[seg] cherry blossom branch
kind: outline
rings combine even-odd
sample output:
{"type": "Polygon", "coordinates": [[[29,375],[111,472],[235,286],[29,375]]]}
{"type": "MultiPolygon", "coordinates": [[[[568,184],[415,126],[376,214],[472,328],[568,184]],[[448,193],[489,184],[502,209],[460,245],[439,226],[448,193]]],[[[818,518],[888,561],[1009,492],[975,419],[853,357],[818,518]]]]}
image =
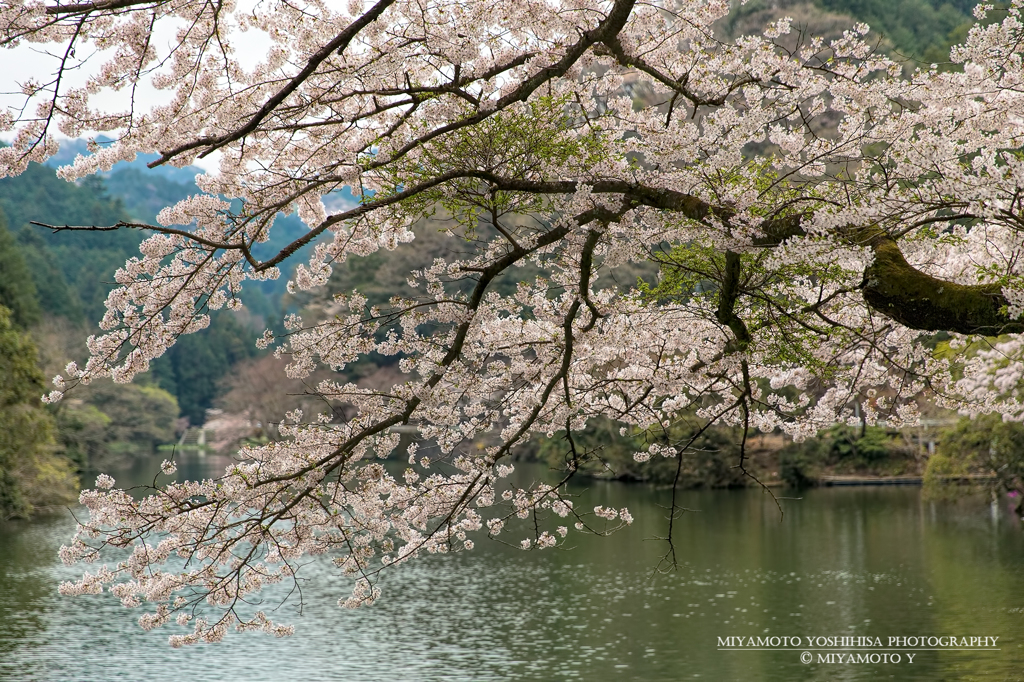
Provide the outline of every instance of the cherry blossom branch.
{"type": "Polygon", "coordinates": [[[256,130],[264,119],[268,116],[312,74],[325,61],[334,54],[341,54],[352,40],[367,26],[375,21],[396,0],[379,0],[374,6],[348,26],[333,39],[310,57],[303,68],[282,88],[263,104],[261,108],[242,126],[228,134],[214,137],[204,137],[174,148],[161,154],[159,158],[147,165],[152,168],[163,164],[185,152],[193,149],[204,148],[198,157],[203,158],[230,143],[242,139],[256,130]]]}

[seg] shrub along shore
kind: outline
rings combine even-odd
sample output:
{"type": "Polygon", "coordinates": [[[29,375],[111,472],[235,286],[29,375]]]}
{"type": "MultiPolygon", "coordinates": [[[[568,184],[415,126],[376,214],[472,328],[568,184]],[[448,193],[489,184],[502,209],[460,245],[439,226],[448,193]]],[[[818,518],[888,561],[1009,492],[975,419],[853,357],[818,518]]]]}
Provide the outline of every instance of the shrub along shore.
{"type": "MultiPolygon", "coordinates": [[[[621,427],[609,421],[595,421],[574,438],[576,460],[563,432],[525,450],[522,456],[561,470],[574,465],[583,476],[664,486],[675,483],[685,488],[724,488],[762,485],[793,487],[860,484],[923,484],[932,498],[954,498],[978,492],[1008,496],[1019,501],[1024,500],[1024,424],[1003,422],[996,414],[972,420],[949,418],[901,430],[869,425],[854,427],[839,424],[813,438],[798,443],[777,433],[749,436],[743,450],[744,467],[740,466],[740,430],[712,426],[699,435],[679,460],[665,449],[668,456],[644,453],[650,442],[659,442],[648,432],[621,432],[621,427]]],[[[674,443],[693,435],[682,430],[669,435],[674,443]]]]}

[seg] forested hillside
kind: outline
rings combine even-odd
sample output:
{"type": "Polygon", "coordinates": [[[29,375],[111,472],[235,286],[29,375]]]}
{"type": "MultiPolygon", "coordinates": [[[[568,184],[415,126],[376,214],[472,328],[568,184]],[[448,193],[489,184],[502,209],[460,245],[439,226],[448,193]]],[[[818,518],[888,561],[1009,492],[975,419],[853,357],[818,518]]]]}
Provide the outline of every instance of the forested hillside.
{"type": "Polygon", "coordinates": [[[141,182],[138,169],[127,168],[111,178],[95,177],[76,185],[59,180],[51,167],[32,165],[19,177],[0,179],[0,334],[10,342],[0,343],[0,365],[7,367],[36,367],[36,375],[3,371],[2,389],[15,396],[0,406],[5,435],[0,441],[0,517],[25,515],[52,502],[65,500],[73,471],[98,468],[115,459],[151,452],[158,444],[174,442],[180,417],[201,425],[219,393],[221,379],[235,363],[256,353],[253,341],[265,315],[275,312],[271,303],[251,325],[229,313],[215,315],[210,327],[192,336],[154,363],[153,371],[141,381],[122,386],[103,380],[82,388],[55,408],[44,408],[37,400],[48,387],[44,377],[56,375],[68,360],[85,357],[85,337],[94,332],[116,269],[137,252],[144,233],[132,230],[80,233],[65,231],[57,233],[29,223],[34,221],[58,225],[109,225],[125,219],[152,221],[156,207],[194,193],[195,188],[157,174],[141,182]],[[113,197],[108,181],[122,196],[113,197]]]}
{"type": "Polygon", "coordinates": [[[845,14],[870,25],[874,32],[885,37],[887,41],[899,54],[919,60],[924,63],[938,63],[947,62],[949,58],[949,47],[962,41],[973,22],[972,10],[977,3],[971,0],[815,0],[815,5],[823,9],[840,14],[845,14]]]}
{"type": "MultiPolygon", "coordinates": [[[[8,227],[0,231],[1,258],[11,261],[11,267],[4,269],[0,291],[10,291],[1,302],[11,308],[18,323],[30,326],[47,317],[61,319],[82,330],[76,335],[84,339],[91,327],[102,317],[106,295],[113,285],[113,274],[128,258],[138,254],[138,245],[145,236],[141,231],[125,230],[86,233],[69,231],[55,233],[29,223],[33,221],[58,225],[110,225],[125,219],[152,220],[152,216],[132,213],[125,204],[144,205],[149,187],[160,188],[159,196],[174,199],[189,195],[182,185],[155,175],[139,192],[126,192],[127,201],[110,195],[105,179],[94,177],[80,184],[70,184],[58,179],[50,167],[33,165],[21,176],[0,180],[0,210],[6,215],[8,227]],[[28,278],[16,274],[21,268],[28,273],[28,278]]],[[[156,384],[172,393],[193,423],[200,422],[216,396],[216,384],[233,362],[253,354],[253,330],[246,330],[231,314],[216,315],[211,326],[154,363],[153,376],[156,384]],[[199,357],[209,361],[200,379],[194,380],[186,358],[199,357]]],[[[124,173],[138,172],[128,168],[124,173]]],[[[54,358],[59,363],[67,358],[54,358]]]]}

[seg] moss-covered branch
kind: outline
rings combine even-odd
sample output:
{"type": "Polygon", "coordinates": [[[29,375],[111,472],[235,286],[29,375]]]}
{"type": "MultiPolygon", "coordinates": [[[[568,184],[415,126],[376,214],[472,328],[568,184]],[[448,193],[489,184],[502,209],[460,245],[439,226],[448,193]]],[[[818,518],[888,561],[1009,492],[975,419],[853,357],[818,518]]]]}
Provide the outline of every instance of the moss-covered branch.
{"type": "Polygon", "coordinates": [[[937,278],[922,272],[908,263],[900,250],[897,241],[879,228],[854,231],[874,252],[875,260],[865,271],[863,290],[864,301],[873,309],[908,327],[925,331],[944,331],[992,336],[1001,334],[1024,332],[1024,322],[1010,318],[1007,312],[1007,303],[999,284],[962,285],[937,278]]]}

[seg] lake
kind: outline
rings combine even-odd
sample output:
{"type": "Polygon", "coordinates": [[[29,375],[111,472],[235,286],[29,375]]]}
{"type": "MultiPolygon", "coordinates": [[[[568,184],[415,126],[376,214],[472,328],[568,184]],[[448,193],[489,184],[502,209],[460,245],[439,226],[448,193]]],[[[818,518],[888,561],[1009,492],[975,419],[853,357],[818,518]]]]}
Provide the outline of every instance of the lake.
{"type": "MultiPolygon", "coordinates": [[[[280,640],[264,634],[229,635],[224,643],[174,650],[166,644],[171,627],[147,633],[135,624],[141,611],[124,609],[111,595],[65,598],[56,595],[57,584],[78,574],[58,561],[57,549],[74,531],[70,514],[0,525],[0,679],[60,681],[163,680],[344,680],[348,681],[621,680],[1024,680],[1024,533],[1006,504],[968,501],[955,504],[927,502],[916,487],[825,488],[799,492],[801,499],[783,500],[783,519],[771,498],[757,490],[692,491],[682,497],[687,509],[678,526],[679,569],[662,575],[654,570],[662,554],[666,492],[639,485],[587,481],[574,484],[585,503],[629,507],[636,520],[632,527],[605,539],[569,534],[571,549],[523,552],[480,538],[474,551],[422,559],[385,577],[382,599],[372,607],[350,611],[335,606],[348,589],[326,560],[307,565],[302,613],[290,602],[269,615],[277,621],[296,625],[296,635],[280,640]],[[999,637],[987,650],[929,643],[927,637],[999,637]],[[778,637],[755,647],[730,647],[728,637],[778,637]],[[920,646],[889,646],[889,637],[921,637],[920,646]]],[[[179,476],[203,477],[223,470],[225,459],[189,454],[179,459],[179,476]]],[[[160,457],[119,474],[119,484],[151,479],[160,457]]]]}

